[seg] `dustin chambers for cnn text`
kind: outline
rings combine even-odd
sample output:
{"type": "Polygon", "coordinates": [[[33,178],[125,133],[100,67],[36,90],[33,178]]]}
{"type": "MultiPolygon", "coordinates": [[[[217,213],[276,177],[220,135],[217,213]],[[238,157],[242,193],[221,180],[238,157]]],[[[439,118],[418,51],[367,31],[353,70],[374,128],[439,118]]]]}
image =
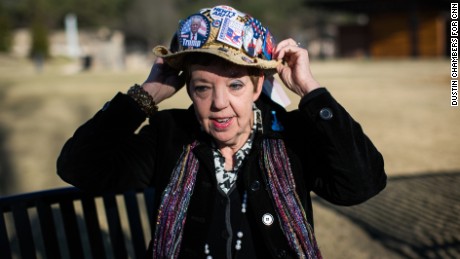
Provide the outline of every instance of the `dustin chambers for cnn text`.
{"type": "Polygon", "coordinates": [[[451,3],[451,27],[450,33],[451,39],[450,38],[451,58],[451,101],[450,106],[458,106],[458,48],[459,44],[458,39],[458,3],[451,3]]]}

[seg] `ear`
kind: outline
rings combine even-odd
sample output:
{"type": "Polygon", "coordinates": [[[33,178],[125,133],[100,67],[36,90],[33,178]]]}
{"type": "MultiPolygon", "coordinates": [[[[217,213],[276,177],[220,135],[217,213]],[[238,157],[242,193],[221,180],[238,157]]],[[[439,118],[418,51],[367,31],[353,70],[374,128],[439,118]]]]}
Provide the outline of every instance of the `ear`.
{"type": "Polygon", "coordinates": [[[265,78],[264,74],[262,72],[257,83],[257,86],[253,96],[253,101],[255,102],[259,97],[262,91],[263,85],[265,78]]]}

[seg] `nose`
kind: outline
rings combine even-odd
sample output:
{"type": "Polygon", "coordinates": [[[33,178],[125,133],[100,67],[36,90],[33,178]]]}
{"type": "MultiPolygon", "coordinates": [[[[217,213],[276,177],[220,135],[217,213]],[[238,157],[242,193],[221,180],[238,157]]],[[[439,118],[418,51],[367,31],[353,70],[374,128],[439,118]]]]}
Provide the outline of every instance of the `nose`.
{"type": "Polygon", "coordinates": [[[225,89],[225,87],[216,87],[214,90],[213,94],[212,107],[218,110],[221,110],[226,108],[229,104],[229,100],[228,93],[225,89]]]}

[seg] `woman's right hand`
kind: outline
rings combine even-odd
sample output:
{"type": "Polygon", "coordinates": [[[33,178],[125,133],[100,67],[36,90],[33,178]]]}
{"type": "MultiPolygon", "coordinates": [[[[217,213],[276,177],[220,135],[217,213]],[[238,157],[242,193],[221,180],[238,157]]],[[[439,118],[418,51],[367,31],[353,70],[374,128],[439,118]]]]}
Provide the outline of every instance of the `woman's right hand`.
{"type": "Polygon", "coordinates": [[[163,58],[157,58],[154,63],[147,79],[142,85],[143,89],[149,93],[152,97],[156,104],[158,104],[162,101],[171,97],[172,96],[183,87],[185,83],[185,79],[183,74],[180,74],[180,71],[174,69],[164,62],[163,58]]]}
{"type": "Polygon", "coordinates": [[[307,49],[302,48],[292,39],[287,39],[278,43],[274,52],[274,58],[285,61],[279,64],[277,68],[278,73],[285,86],[292,91],[302,97],[315,89],[320,87],[320,85],[313,77],[310,67],[310,63],[307,49]]]}

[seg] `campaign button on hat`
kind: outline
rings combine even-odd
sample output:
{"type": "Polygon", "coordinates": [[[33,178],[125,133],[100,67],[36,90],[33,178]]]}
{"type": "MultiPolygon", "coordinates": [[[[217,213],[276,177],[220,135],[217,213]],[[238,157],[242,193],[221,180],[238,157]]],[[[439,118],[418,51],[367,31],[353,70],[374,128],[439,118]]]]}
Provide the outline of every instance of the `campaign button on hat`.
{"type": "Polygon", "coordinates": [[[270,213],[267,213],[262,216],[262,221],[265,225],[269,226],[273,224],[274,220],[273,214],[272,216],[270,213]]]}
{"type": "Polygon", "coordinates": [[[246,53],[247,54],[251,57],[255,57],[262,53],[263,41],[263,39],[264,29],[259,21],[253,18],[250,18],[246,23],[244,28],[243,43],[243,47],[246,53]]]}
{"type": "Polygon", "coordinates": [[[194,49],[201,48],[204,43],[206,42],[209,37],[210,29],[210,24],[208,20],[204,15],[200,14],[195,14],[188,17],[181,25],[180,29],[178,33],[179,43],[183,49],[194,49]]]}
{"type": "Polygon", "coordinates": [[[219,28],[221,24],[221,20],[214,20],[212,23],[212,27],[219,28]]]}
{"type": "Polygon", "coordinates": [[[271,60],[272,58],[273,50],[276,43],[272,34],[267,30],[266,30],[263,44],[262,49],[263,55],[264,55],[266,59],[271,60]]]}
{"type": "Polygon", "coordinates": [[[210,12],[210,16],[215,20],[220,20],[224,18],[233,19],[231,20],[236,20],[238,13],[235,9],[229,6],[222,5],[218,5],[220,6],[213,7],[210,12]]]}

